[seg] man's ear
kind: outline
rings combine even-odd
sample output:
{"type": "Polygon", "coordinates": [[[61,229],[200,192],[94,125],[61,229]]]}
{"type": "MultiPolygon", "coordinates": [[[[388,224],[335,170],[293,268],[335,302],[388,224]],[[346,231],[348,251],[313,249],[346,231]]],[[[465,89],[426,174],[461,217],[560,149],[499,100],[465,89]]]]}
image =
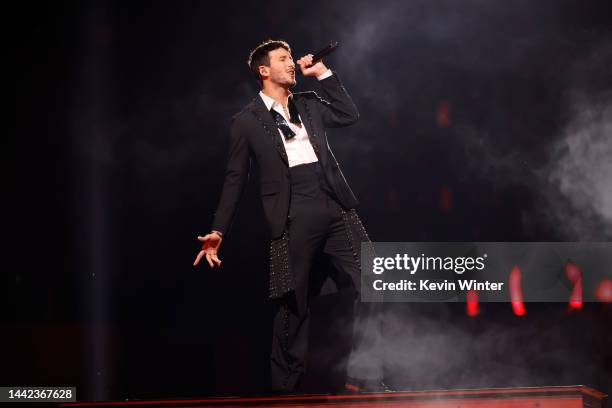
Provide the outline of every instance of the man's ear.
{"type": "Polygon", "coordinates": [[[269,77],[270,72],[270,68],[269,67],[264,65],[261,65],[257,68],[259,69],[259,73],[262,78],[265,77],[269,77]]]}

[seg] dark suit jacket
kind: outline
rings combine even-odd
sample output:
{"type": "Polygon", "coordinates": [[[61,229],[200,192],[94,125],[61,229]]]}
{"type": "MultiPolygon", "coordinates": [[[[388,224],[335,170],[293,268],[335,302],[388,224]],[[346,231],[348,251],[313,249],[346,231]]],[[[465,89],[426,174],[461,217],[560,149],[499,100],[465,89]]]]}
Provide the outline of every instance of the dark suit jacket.
{"type": "MultiPolygon", "coordinates": [[[[258,94],[244,109],[232,117],[230,128],[230,142],[229,155],[222,194],[215,214],[212,228],[225,234],[229,229],[249,174],[252,160],[259,166],[259,185],[264,212],[273,238],[279,237],[285,229],[290,201],[290,176],[286,152],[277,125],[258,94]]],[[[335,72],[333,75],[320,81],[322,98],[312,91],[292,94],[293,99],[322,167],[325,177],[339,202],[345,209],[353,208],[359,203],[348,185],[328,144],[325,128],[348,126],[356,122],[359,116],[357,109],[335,72]]]]}

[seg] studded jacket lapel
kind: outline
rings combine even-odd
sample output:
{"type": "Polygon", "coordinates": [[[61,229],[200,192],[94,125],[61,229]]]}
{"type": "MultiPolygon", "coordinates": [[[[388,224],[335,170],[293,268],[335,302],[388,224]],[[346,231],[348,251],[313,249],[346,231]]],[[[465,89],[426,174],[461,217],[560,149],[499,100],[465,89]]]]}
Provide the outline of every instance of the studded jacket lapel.
{"type": "Polygon", "coordinates": [[[288,160],[286,151],[280,134],[278,128],[266,106],[260,96],[256,96],[251,103],[250,109],[259,125],[261,126],[267,137],[269,137],[271,141],[284,163],[288,166],[288,160]]]}
{"type": "Polygon", "coordinates": [[[300,95],[298,94],[293,95],[293,100],[297,108],[299,114],[308,134],[309,139],[317,156],[320,161],[324,161],[326,157],[322,149],[321,144],[321,140],[320,136],[316,133],[312,118],[312,114],[306,102],[305,97],[300,97],[300,95]]]}

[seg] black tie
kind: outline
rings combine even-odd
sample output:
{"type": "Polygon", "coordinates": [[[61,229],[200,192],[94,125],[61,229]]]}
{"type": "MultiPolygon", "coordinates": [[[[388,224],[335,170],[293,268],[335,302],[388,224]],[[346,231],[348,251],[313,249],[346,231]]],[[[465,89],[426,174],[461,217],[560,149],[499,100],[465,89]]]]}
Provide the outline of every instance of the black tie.
{"type": "Polygon", "coordinates": [[[283,116],[272,107],[270,110],[270,112],[276,123],[279,129],[280,129],[284,136],[286,140],[288,140],[294,137],[295,137],[295,132],[292,131],[288,124],[283,116]]]}

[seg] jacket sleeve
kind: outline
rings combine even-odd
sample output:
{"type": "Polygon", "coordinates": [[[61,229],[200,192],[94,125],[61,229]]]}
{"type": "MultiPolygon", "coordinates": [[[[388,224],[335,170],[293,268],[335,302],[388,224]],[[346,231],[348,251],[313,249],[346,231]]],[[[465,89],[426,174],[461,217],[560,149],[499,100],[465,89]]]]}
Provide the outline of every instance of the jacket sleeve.
{"type": "Polygon", "coordinates": [[[220,200],[214,215],[212,230],[216,230],[225,235],[230,228],[237,208],[243,194],[244,188],[249,177],[251,163],[249,146],[240,122],[235,116],[230,123],[230,142],[228,159],[225,173],[225,177],[220,200]]]}
{"type": "Polygon", "coordinates": [[[320,83],[323,97],[316,96],[316,97],[325,127],[341,127],[348,126],[355,123],[359,118],[359,113],[354,103],[341,82],[337,74],[334,71],[332,75],[318,82],[320,83]]]}

